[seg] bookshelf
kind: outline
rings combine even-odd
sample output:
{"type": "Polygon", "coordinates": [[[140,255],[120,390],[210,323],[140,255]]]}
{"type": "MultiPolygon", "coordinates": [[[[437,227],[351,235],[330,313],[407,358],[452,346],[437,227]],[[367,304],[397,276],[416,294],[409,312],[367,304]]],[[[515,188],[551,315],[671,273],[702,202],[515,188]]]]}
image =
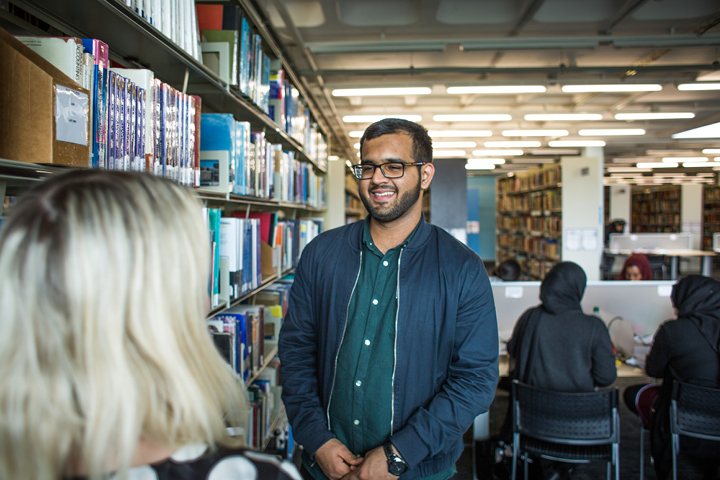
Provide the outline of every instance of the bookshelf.
{"type": "Polygon", "coordinates": [[[634,187],[632,193],[632,222],[631,227],[633,233],[643,233],[647,232],[664,233],[681,232],[681,187],[677,184],[668,186],[646,187],[634,187]]]}
{"type": "Polygon", "coordinates": [[[559,261],[561,256],[562,220],[561,212],[562,196],[560,181],[560,165],[552,165],[515,174],[511,177],[498,177],[496,181],[497,208],[496,227],[497,242],[496,257],[498,264],[507,259],[515,259],[520,263],[524,276],[541,280],[549,269],[559,261]]]}
{"type": "MultiPolygon", "coordinates": [[[[142,18],[122,1],[114,0],[13,0],[7,10],[0,10],[0,27],[35,35],[71,36],[100,39],[108,45],[111,60],[126,68],[145,68],[153,71],[156,77],[181,92],[202,97],[202,113],[229,113],[238,121],[250,122],[252,131],[263,132],[268,142],[281,145],[282,150],[291,152],[298,161],[312,166],[311,171],[323,181],[327,171],[327,149],[298,139],[285,131],[248,97],[238,89],[227,84],[215,73],[142,18]],[[16,6],[37,20],[30,21],[13,14],[16,6]],[[43,30],[36,25],[43,22],[48,25],[43,30]]],[[[310,217],[325,212],[324,182],[318,181],[320,200],[312,204],[226,193],[202,188],[193,190],[207,207],[221,210],[224,216],[236,212],[276,212],[280,219],[291,220],[310,217]]],[[[306,101],[306,107],[320,132],[327,138],[326,124],[276,43],[273,34],[248,0],[233,0],[245,13],[255,33],[260,34],[264,52],[269,56],[274,67],[283,69],[286,78],[306,101]]],[[[0,198],[19,196],[32,185],[50,176],[66,171],[71,167],[41,165],[0,159],[0,198]]],[[[264,275],[256,288],[234,298],[223,301],[209,312],[208,319],[247,301],[293,272],[293,267],[269,275],[264,275]]],[[[267,341],[264,346],[266,357],[247,384],[271,368],[277,350],[277,343],[267,341]]],[[[271,433],[288,422],[281,405],[272,414],[271,433]]],[[[271,435],[262,442],[261,449],[268,447],[271,435]]],[[[0,206],[0,218],[4,214],[2,202],[0,206]]]]}
{"type": "Polygon", "coordinates": [[[358,192],[358,182],[352,173],[346,173],[345,178],[345,222],[346,224],[354,222],[361,219],[367,214],[358,192]]]}
{"type": "Polygon", "coordinates": [[[705,185],[703,189],[703,232],[702,247],[706,250],[712,250],[713,246],[713,233],[720,232],[720,187],[705,185]]]}

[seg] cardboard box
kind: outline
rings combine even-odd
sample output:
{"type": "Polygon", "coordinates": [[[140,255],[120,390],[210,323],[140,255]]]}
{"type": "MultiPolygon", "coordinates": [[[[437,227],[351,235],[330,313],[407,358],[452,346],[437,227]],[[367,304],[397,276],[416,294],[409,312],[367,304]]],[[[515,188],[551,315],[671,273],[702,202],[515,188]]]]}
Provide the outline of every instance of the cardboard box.
{"type": "Polygon", "coordinates": [[[4,30],[0,29],[0,158],[33,163],[61,164],[82,167],[89,167],[91,124],[89,117],[89,92],[4,30]]]}

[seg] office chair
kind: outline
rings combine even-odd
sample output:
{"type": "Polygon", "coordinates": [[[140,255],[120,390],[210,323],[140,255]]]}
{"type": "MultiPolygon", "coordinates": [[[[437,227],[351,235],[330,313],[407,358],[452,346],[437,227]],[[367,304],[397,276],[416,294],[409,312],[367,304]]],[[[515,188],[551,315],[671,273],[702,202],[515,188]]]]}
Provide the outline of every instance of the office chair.
{"type": "Polygon", "coordinates": [[[665,262],[665,255],[646,255],[653,273],[653,280],[659,272],[660,276],[660,280],[667,280],[667,268],[665,262]]]}
{"type": "Polygon", "coordinates": [[[640,480],[644,480],[644,444],[645,432],[649,430],[650,422],[649,412],[651,411],[652,405],[659,392],[659,385],[649,384],[640,389],[636,395],[635,401],[635,405],[640,421],[640,480]]]}
{"type": "Polygon", "coordinates": [[[671,400],[670,416],[672,449],[672,462],[673,480],[677,480],[677,456],[680,452],[680,435],[707,440],[720,441],[720,398],[720,389],[697,386],[682,382],[674,382],[671,400]]]}
{"type": "Polygon", "coordinates": [[[612,275],[612,268],[615,260],[615,256],[603,253],[601,258],[600,271],[600,278],[603,280],[610,280],[612,275]]]}
{"type": "Polygon", "coordinates": [[[567,393],[547,391],[526,385],[515,380],[512,385],[513,393],[513,450],[514,454],[511,478],[516,480],[518,459],[522,458],[524,463],[524,479],[528,479],[528,455],[532,454],[551,460],[570,463],[586,463],[597,460],[605,460],[607,464],[607,480],[611,479],[611,466],[615,466],[615,480],[619,479],[619,432],[618,393],[617,388],[583,393],[567,393]]]}

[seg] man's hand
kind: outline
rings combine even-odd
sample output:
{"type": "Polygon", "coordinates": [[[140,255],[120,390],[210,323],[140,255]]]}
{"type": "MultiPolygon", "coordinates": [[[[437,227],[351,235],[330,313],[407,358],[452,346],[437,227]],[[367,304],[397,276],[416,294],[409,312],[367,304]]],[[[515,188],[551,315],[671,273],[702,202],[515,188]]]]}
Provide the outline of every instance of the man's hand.
{"type": "Polygon", "coordinates": [[[382,446],[380,446],[366,453],[361,465],[347,475],[343,480],[397,480],[398,477],[389,473],[387,459],[382,446]]]}
{"type": "Polygon", "coordinates": [[[321,446],[315,453],[315,459],[327,477],[331,480],[338,480],[344,477],[350,473],[363,461],[362,457],[357,458],[343,443],[336,439],[331,439],[321,446]]]}

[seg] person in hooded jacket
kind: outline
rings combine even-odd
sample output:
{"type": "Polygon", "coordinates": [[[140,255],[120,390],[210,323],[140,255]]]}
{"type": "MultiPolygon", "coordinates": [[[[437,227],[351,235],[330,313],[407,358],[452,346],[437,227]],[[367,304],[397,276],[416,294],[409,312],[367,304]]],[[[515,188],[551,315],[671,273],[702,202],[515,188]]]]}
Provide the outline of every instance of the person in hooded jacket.
{"type": "MultiPolygon", "coordinates": [[[[540,291],[541,304],[524,312],[516,324],[511,338],[507,345],[507,350],[510,357],[510,378],[532,386],[552,391],[577,393],[593,391],[598,387],[608,386],[615,381],[617,374],[613,349],[607,328],[600,318],[583,313],[580,303],[586,287],[586,274],[580,266],[572,262],[561,262],[554,266],[547,274],[541,284],[540,291]]],[[[512,427],[512,409],[510,409],[501,430],[500,438],[509,441],[512,427]]],[[[554,464],[554,478],[569,478],[569,466],[564,464],[554,464]]],[[[536,467],[530,471],[531,478],[542,478],[542,473],[536,467]]]]}
{"type": "MultiPolygon", "coordinates": [[[[673,384],[677,381],[713,388],[720,388],[720,281],[700,275],[690,275],[680,280],[672,289],[671,299],[678,318],[662,323],[656,332],[652,346],[646,358],[646,372],[651,377],[663,379],[662,385],[657,389],[657,396],[652,404],[652,411],[642,413],[650,417],[651,447],[657,479],[666,479],[672,470],[672,456],[669,414],[673,384]]],[[[716,478],[720,451],[718,443],[683,437],[683,451],[693,452],[700,457],[715,459],[712,463],[704,460],[702,464],[706,478],[716,478]]],[[[637,413],[636,397],[645,385],[629,386],[624,394],[625,403],[632,412],[637,413]]]]}

